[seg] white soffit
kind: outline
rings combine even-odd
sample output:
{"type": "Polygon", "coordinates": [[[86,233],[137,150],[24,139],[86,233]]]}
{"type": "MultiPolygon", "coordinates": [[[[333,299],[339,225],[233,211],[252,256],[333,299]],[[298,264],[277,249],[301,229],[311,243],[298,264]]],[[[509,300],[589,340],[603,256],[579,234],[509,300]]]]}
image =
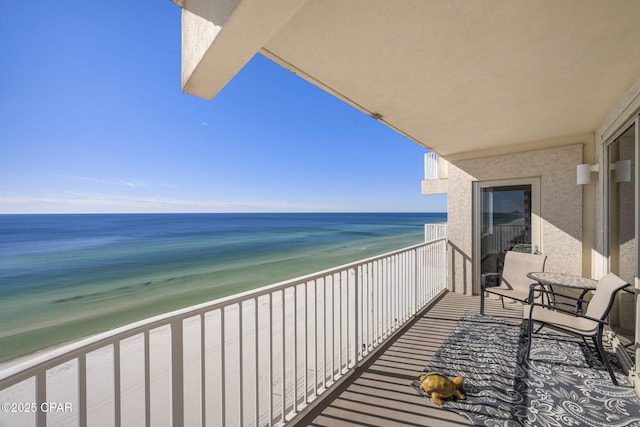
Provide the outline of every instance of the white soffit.
{"type": "MultiPolygon", "coordinates": [[[[369,114],[380,114],[383,122],[444,156],[485,149],[494,149],[519,142],[542,140],[592,132],[599,126],[640,70],[640,0],[619,0],[614,2],[590,0],[435,0],[399,1],[377,0],[313,0],[306,3],[273,35],[262,43],[261,53],[369,114]]],[[[227,82],[204,82],[213,88],[227,82]]],[[[218,57],[219,65],[224,67],[224,57],[218,57]]],[[[198,87],[189,92],[198,95],[198,87]]],[[[230,36],[225,42],[234,43],[230,36]]]]}

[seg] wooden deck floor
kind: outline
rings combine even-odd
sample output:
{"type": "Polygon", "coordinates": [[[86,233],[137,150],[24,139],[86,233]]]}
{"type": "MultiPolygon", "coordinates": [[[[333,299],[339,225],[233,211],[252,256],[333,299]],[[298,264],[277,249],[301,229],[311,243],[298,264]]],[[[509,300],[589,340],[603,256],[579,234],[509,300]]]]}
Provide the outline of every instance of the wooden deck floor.
{"type": "MultiPolygon", "coordinates": [[[[453,329],[461,316],[466,310],[479,312],[479,297],[474,297],[451,293],[447,293],[429,310],[410,324],[378,353],[378,356],[371,360],[332,393],[318,406],[298,421],[295,425],[302,426],[409,426],[451,426],[470,425],[466,419],[456,413],[440,408],[423,397],[418,396],[409,385],[424,368],[453,329]]],[[[516,303],[506,303],[503,310],[500,301],[489,299],[485,308],[486,314],[499,316],[521,318],[522,314],[522,306],[516,303]]]]}

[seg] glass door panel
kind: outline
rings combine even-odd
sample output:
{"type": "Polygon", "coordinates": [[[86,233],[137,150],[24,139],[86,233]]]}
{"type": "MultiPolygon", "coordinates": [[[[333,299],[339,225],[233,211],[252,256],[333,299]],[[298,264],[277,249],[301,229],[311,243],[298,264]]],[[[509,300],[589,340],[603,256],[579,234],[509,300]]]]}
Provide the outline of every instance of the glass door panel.
{"type": "Polygon", "coordinates": [[[481,183],[478,200],[479,204],[478,215],[480,220],[477,241],[479,245],[480,273],[495,272],[501,272],[506,251],[518,251],[530,253],[539,251],[539,241],[533,226],[533,221],[536,216],[534,207],[537,196],[536,185],[532,183],[515,183],[511,185],[494,185],[497,183],[481,183]]]}
{"type": "MultiPolygon", "coordinates": [[[[609,236],[609,259],[610,271],[618,275],[624,280],[632,284],[637,273],[638,263],[636,219],[636,128],[634,124],[618,138],[608,146],[608,152],[609,236]]],[[[619,333],[632,338],[635,330],[635,301],[633,295],[628,293],[620,293],[611,315],[612,326],[616,327],[619,333]]]]}
{"type": "Polygon", "coordinates": [[[541,218],[540,177],[514,179],[490,181],[479,181],[473,182],[473,248],[472,252],[474,289],[479,291],[481,273],[501,272],[503,267],[505,254],[508,250],[536,253],[543,250],[541,244],[541,233],[542,223],[541,218]]]}

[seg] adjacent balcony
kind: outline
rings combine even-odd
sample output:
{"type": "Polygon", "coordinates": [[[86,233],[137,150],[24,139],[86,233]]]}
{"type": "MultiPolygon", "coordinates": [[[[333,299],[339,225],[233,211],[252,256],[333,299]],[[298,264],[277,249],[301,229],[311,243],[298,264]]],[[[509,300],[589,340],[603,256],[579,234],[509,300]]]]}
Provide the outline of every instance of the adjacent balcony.
{"type": "Polygon", "coordinates": [[[435,153],[431,152],[424,153],[424,179],[422,182],[422,195],[443,194],[448,194],[448,175],[449,163],[435,153]]]}

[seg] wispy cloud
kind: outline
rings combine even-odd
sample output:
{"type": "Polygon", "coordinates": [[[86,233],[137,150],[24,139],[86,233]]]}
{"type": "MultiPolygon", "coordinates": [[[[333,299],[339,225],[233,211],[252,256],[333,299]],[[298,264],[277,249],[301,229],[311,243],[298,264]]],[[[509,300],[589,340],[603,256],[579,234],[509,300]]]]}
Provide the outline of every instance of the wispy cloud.
{"type": "Polygon", "coordinates": [[[79,176],[70,176],[70,178],[81,181],[88,182],[101,185],[110,186],[123,186],[133,188],[148,187],[148,185],[142,181],[119,179],[103,179],[91,177],[79,176]]]}
{"type": "Polygon", "coordinates": [[[123,185],[132,188],[143,187],[148,186],[144,183],[140,181],[129,181],[120,179],[116,181],[118,185],[123,185]]]}
{"type": "Polygon", "coordinates": [[[311,212],[351,210],[343,206],[329,205],[320,203],[262,200],[199,200],[179,199],[157,196],[135,197],[117,194],[66,192],[65,193],[45,194],[29,196],[0,195],[0,213],[125,213],[144,212],[155,213],[202,212],[311,212]]]}

